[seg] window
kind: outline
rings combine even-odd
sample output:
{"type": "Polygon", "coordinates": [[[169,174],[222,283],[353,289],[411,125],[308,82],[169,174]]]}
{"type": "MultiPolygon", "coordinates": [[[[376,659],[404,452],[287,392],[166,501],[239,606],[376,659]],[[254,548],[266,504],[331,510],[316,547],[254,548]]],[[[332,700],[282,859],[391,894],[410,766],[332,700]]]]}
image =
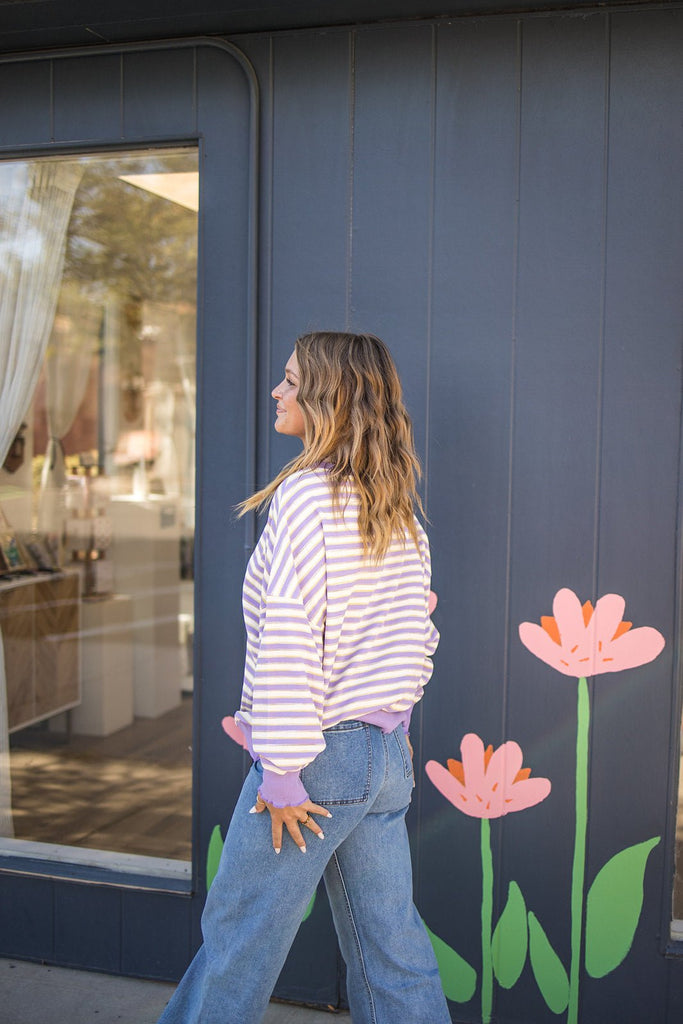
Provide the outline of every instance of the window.
{"type": "Polygon", "coordinates": [[[7,843],[45,843],[184,861],[190,860],[195,406],[198,165],[194,148],[0,163],[0,245],[6,257],[0,270],[5,332],[16,349],[12,394],[23,401],[23,420],[0,474],[0,754],[0,832],[7,843]]]}

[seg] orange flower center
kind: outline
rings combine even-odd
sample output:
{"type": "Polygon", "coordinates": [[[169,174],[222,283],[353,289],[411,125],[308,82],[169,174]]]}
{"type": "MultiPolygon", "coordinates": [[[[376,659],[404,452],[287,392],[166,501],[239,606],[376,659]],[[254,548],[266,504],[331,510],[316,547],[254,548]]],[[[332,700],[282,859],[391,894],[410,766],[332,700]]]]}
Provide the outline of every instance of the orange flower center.
{"type": "MultiPolygon", "coordinates": [[[[447,759],[447,766],[450,773],[464,786],[466,785],[463,765],[461,761],[454,759],[447,759]]],[[[526,780],[531,776],[531,768],[522,768],[516,775],[512,784],[526,780]]],[[[489,745],[484,752],[484,768],[487,769],[494,751],[493,745],[489,745]]],[[[493,791],[496,790],[498,783],[493,786],[493,791]]]]}
{"type": "Polygon", "coordinates": [[[615,640],[626,633],[632,626],[632,622],[622,621],[619,625],[612,639],[615,640]]]}
{"type": "MultiPolygon", "coordinates": [[[[541,616],[541,625],[552,641],[559,646],[563,646],[560,633],[556,620],[553,616],[541,616]]],[[[591,601],[586,601],[582,607],[584,626],[588,627],[594,612],[594,609],[591,601]]],[[[632,626],[632,622],[621,621],[611,639],[614,641],[627,632],[632,626]]]]}
{"type": "Polygon", "coordinates": [[[541,623],[542,627],[553,641],[559,646],[561,646],[561,639],[559,629],[556,621],[553,616],[541,616],[541,623]]]}

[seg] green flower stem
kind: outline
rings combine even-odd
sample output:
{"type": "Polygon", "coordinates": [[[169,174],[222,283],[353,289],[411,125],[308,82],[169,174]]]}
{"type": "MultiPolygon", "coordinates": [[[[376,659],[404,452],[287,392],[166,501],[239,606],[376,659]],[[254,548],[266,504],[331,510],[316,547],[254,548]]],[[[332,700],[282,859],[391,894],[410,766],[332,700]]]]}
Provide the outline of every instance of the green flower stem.
{"type": "Polygon", "coordinates": [[[492,1011],[493,977],[492,952],[493,885],[493,863],[490,834],[490,820],[482,817],[481,824],[482,895],[481,919],[482,929],[482,981],[481,985],[482,1019],[483,1024],[490,1024],[492,1011]]]}
{"type": "Polygon", "coordinates": [[[575,808],[576,825],[572,871],[571,902],[571,960],[569,984],[569,998],[567,1024],[578,1024],[579,987],[584,907],[584,899],[588,798],[588,759],[590,708],[587,678],[581,677],[578,682],[575,808]]]}

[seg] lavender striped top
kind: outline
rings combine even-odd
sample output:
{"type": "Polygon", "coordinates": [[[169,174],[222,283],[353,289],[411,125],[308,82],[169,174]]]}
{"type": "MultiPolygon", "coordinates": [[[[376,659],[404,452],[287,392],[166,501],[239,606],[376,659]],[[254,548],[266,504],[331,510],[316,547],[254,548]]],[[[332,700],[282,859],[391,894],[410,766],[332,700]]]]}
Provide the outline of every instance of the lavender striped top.
{"type": "Polygon", "coordinates": [[[289,475],[275,492],[266,525],[248,566],[242,591],[247,644],[241,707],[235,716],[245,734],[251,754],[260,760],[265,773],[261,794],[276,806],[298,805],[308,798],[298,773],[325,748],[323,730],[349,718],[370,721],[389,731],[402,722],[406,728],[412,711],[432,673],[431,657],[440,639],[428,613],[431,574],[429,544],[418,522],[419,551],[409,536],[395,537],[381,564],[364,558],[357,523],[359,497],[350,485],[342,496],[343,516],[335,512],[325,467],[289,475]]]}

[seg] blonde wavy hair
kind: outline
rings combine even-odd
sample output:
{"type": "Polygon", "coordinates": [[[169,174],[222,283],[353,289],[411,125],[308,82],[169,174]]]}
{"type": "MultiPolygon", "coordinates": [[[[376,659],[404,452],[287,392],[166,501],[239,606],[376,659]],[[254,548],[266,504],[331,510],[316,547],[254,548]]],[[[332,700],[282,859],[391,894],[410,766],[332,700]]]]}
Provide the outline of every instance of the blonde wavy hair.
{"type": "Polygon", "coordinates": [[[414,447],[412,423],[403,403],[401,383],[393,360],[385,344],[374,335],[333,332],[316,332],[303,335],[296,340],[295,348],[300,380],[297,402],[301,408],[305,428],[304,451],[289,462],[269,484],[238,505],[239,515],[266,506],[281,483],[293,473],[327,464],[335,507],[341,508],[340,493],[344,484],[352,482],[360,497],[358,525],[365,555],[378,562],[385,555],[394,536],[409,536],[418,544],[414,515],[415,506],[425,515],[416,487],[422,471],[414,447]]]}

